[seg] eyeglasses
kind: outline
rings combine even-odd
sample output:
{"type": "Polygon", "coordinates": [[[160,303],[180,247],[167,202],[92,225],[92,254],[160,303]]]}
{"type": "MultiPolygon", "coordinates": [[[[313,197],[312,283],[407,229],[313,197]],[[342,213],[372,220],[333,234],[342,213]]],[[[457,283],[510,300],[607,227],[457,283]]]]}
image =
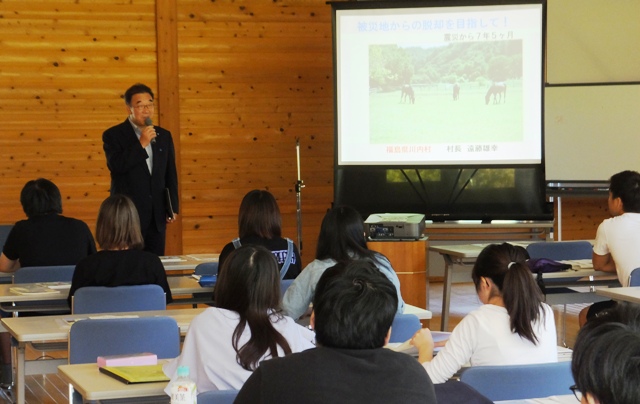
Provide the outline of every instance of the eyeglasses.
{"type": "Polygon", "coordinates": [[[143,105],[137,105],[132,108],[135,108],[137,110],[150,110],[154,109],[154,104],[147,104],[143,105]]]}
{"type": "Polygon", "coordinates": [[[573,393],[577,400],[581,402],[582,400],[583,395],[581,391],[579,390],[577,385],[574,385],[570,387],[570,389],[573,393]]]}

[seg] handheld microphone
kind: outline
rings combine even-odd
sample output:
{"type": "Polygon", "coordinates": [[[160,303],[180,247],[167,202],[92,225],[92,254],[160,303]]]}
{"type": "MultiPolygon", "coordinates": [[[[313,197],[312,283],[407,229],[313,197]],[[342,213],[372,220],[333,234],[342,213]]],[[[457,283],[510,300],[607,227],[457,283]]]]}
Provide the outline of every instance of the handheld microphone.
{"type": "MultiPolygon", "coordinates": [[[[145,118],[145,125],[150,126],[154,125],[153,124],[152,119],[150,117],[146,117],[148,118],[145,118]]],[[[156,139],[154,137],[150,142],[151,144],[155,144],[156,143],[156,139]]]]}

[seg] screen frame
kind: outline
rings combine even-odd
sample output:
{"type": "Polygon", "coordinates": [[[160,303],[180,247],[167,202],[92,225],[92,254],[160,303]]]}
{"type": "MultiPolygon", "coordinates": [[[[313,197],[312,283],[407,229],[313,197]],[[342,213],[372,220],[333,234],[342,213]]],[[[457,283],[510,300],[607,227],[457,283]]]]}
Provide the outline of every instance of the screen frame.
{"type": "Polygon", "coordinates": [[[544,153],[544,132],[545,128],[544,119],[544,96],[545,84],[544,80],[546,60],[546,29],[547,19],[546,0],[526,0],[492,1],[482,0],[477,2],[472,0],[460,1],[426,0],[428,1],[366,1],[328,2],[332,7],[333,50],[334,80],[334,167],[363,166],[372,166],[392,168],[449,168],[458,166],[469,168],[513,167],[538,167],[543,170],[545,162],[544,153]],[[406,9],[428,8],[442,8],[463,7],[476,8],[486,6],[519,6],[522,5],[529,5],[541,8],[541,36],[540,40],[541,48],[539,57],[540,63],[539,69],[540,75],[539,85],[535,89],[539,98],[540,104],[536,106],[540,112],[540,121],[535,123],[539,128],[539,145],[536,141],[537,157],[523,161],[498,160],[484,159],[480,161],[461,162],[457,161],[439,161],[429,162],[416,160],[407,162],[397,161],[382,162],[372,161],[361,162],[347,161],[341,161],[341,154],[343,145],[341,141],[343,135],[340,131],[341,113],[339,80],[341,79],[338,62],[338,39],[337,34],[338,12],[344,10],[372,10],[389,9],[399,12],[406,9]]]}

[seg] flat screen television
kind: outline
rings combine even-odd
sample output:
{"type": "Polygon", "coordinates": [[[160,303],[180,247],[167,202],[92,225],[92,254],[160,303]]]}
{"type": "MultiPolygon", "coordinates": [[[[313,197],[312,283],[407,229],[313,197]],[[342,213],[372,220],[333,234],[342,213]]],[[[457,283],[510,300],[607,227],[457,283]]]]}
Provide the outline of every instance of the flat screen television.
{"type": "Polygon", "coordinates": [[[420,2],[380,1],[333,2],[335,102],[335,182],[334,203],[353,205],[363,214],[393,212],[422,213],[432,220],[492,219],[546,219],[550,218],[544,194],[543,119],[543,76],[546,8],[544,1],[427,1],[420,2]]]}

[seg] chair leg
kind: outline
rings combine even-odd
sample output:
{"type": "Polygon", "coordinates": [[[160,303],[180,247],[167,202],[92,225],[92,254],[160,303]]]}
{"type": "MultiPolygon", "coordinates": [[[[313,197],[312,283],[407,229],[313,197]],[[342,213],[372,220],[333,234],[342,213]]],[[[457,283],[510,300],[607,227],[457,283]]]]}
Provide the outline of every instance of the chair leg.
{"type": "Polygon", "coordinates": [[[567,347],[566,338],[566,333],[567,325],[566,327],[567,310],[567,306],[565,303],[563,306],[562,331],[562,343],[565,348],[567,347]]]}

